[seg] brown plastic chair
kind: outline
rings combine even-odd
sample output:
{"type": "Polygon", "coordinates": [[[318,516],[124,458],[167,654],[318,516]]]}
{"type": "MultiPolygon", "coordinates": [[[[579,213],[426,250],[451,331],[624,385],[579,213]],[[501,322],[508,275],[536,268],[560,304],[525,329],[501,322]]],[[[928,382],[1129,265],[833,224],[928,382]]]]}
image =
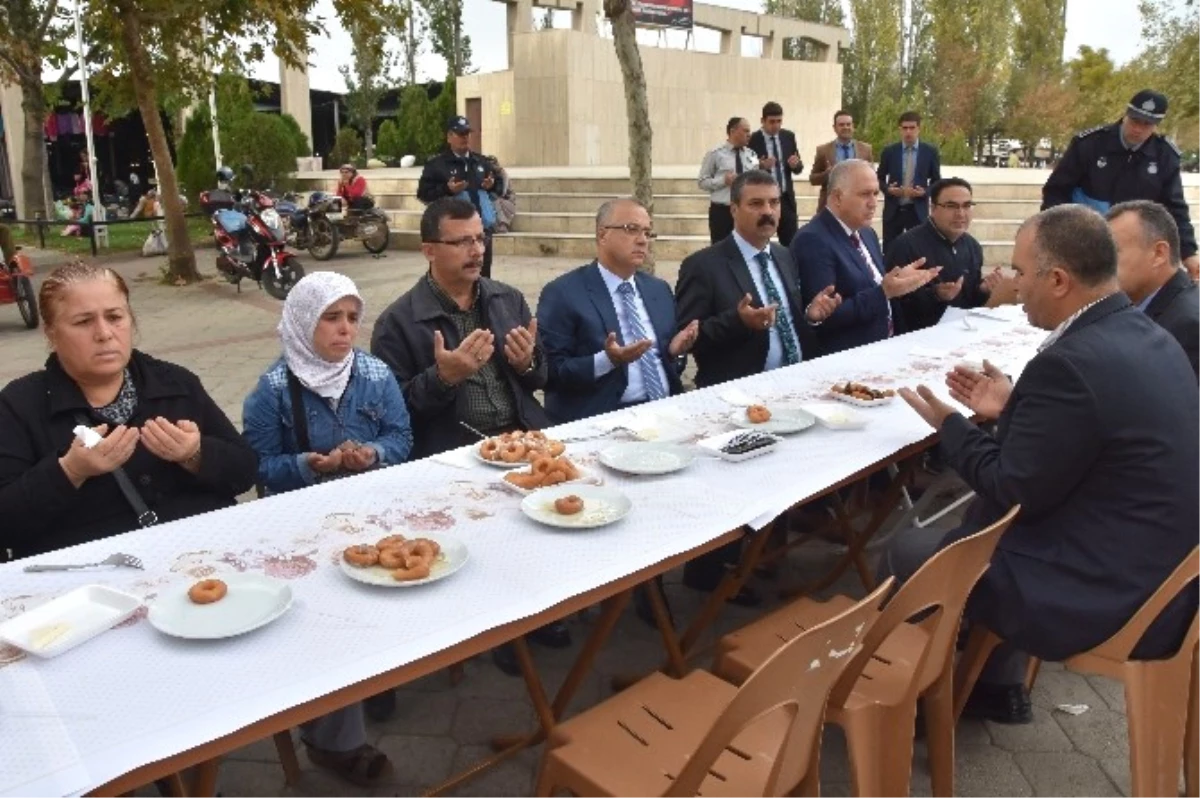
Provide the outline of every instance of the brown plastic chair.
{"type": "Polygon", "coordinates": [[[657,672],[558,727],[549,736],[539,775],[536,794],[543,797],[565,788],[578,795],[782,795],[799,785],[809,794],[816,794],[820,733],[828,692],[861,647],[859,643],[879,616],[878,608],[895,580],[888,580],[862,601],[783,646],[739,689],[700,669],[678,680],[657,672]]]}
{"type": "MultiPolygon", "coordinates": [[[[1172,657],[1158,660],[1131,660],[1129,656],[1152,622],[1186,586],[1200,575],[1200,548],[1194,549],[1118,633],[1093,649],[1064,660],[1067,669],[1110,677],[1124,683],[1131,766],[1131,785],[1134,796],[1177,795],[1180,763],[1184,763],[1188,795],[1196,795],[1196,656],[1200,632],[1195,616],[1181,647],[1172,657]],[[1186,707],[1179,702],[1182,695],[1190,696],[1186,707]]],[[[955,680],[955,717],[959,716],[987,658],[1003,639],[979,624],[972,629],[955,680]]]]}
{"type": "MultiPolygon", "coordinates": [[[[832,690],[825,722],[840,725],[846,734],[855,795],[909,795],[917,698],[921,696],[929,739],[933,795],[952,796],[954,787],[954,726],[952,692],[954,646],[967,596],[986,568],[1000,536],[1010,526],[1020,507],[1015,507],[993,525],[936,553],[893,597],[863,642],[863,650],[832,690]],[[920,613],[926,616],[917,623],[905,622],[920,613]]],[[[802,598],[719,640],[714,672],[737,685],[781,642],[842,610],[852,600],[842,595],[823,603],[802,598]]]]}

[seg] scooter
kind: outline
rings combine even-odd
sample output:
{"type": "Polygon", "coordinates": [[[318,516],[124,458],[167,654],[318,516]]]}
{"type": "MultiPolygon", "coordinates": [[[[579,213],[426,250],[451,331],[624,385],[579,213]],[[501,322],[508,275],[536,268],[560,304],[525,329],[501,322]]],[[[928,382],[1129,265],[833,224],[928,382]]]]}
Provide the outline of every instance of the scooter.
{"type": "Polygon", "coordinates": [[[261,191],[231,192],[227,187],[201,193],[201,203],[206,212],[211,214],[214,234],[218,249],[216,264],[219,271],[240,290],[241,281],[248,278],[254,280],[272,296],[281,300],[285,299],[292,286],[304,276],[304,270],[293,253],[287,251],[285,230],[283,221],[271,198],[261,191]]]}

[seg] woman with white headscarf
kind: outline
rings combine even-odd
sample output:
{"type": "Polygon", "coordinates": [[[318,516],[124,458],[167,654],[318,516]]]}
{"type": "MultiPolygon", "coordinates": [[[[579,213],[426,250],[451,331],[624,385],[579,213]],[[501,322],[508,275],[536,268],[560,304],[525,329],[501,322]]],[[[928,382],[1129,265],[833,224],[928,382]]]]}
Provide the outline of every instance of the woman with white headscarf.
{"type": "MultiPolygon", "coordinates": [[[[259,484],[265,493],[280,493],[362,471],[404,462],[412,448],[412,436],[408,412],[393,373],[381,360],[353,346],[364,311],[364,302],[351,279],[333,272],[313,272],[297,282],[286,298],[278,329],[284,354],[262,377],[243,405],[244,438],[259,455],[259,484]]],[[[361,786],[375,786],[393,772],[389,758],[367,742],[363,704],[355,704],[303,725],[301,737],[311,762],[361,786]]],[[[367,700],[366,711],[380,720],[392,713],[395,699],[390,691],[367,700]]]]}
{"type": "Polygon", "coordinates": [[[314,272],[301,279],[288,294],[278,326],[284,355],[264,374],[244,404],[244,436],[259,455],[259,482],[265,493],[279,493],[362,471],[404,462],[412,448],[412,435],[408,411],[393,373],[382,361],[354,346],[365,305],[355,285],[348,277],[332,272],[314,272]]]}

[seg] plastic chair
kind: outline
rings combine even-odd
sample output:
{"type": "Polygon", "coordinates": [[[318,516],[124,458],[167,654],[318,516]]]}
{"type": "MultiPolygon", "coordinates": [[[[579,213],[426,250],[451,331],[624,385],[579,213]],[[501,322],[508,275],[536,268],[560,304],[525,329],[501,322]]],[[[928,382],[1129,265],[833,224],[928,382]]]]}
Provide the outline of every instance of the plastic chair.
{"type": "MultiPolygon", "coordinates": [[[[1119,631],[1101,645],[1063,661],[1069,670],[1101,675],[1122,681],[1124,685],[1129,741],[1132,791],[1135,796],[1177,795],[1179,768],[1183,761],[1188,795],[1197,795],[1197,713],[1196,660],[1200,634],[1195,616],[1181,646],[1173,656],[1157,660],[1130,660],[1130,654],[1153,621],[1181,591],[1200,575],[1200,547],[1192,552],[1119,631]],[[1179,699],[1186,694],[1189,698],[1186,707],[1179,699]]],[[[989,655],[1003,640],[980,624],[973,627],[955,679],[955,717],[959,716],[989,655]]]]}
{"type": "Polygon", "coordinates": [[[559,726],[550,735],[542,760],[536,794],[544,797],[563,787],[579,795],[781,795],[799,786],[808,794],[816,794],[820,735],[828,692],[861,647],[859,643],[879,616],[878,608],[895,580],[889,579],[861,602],[781,646],[739,689],[701,669],[677,680],[658,672],[559,726]]]}
{"type": "MultiPolygon", "coordinates": [[[[1010,526],[1019,509],[1015,507],[993,525],[938,552],[902,586],[864,640],[862,651],[831,692],[826,720],[845,730],[855,795],[908,795],[911,777],[917,697],[921,697],[930,744],[930,766],[934,796],[954,794],[954,726],[952,691],[955,645],[962,613],[969,593],[986,568],[1000,536],[1010,526]],[[918,614],[923,616],[919,622],[906,622],[918,614]]],[[[802,598],[719,640],[715,673],[737,685],[782,642],[842,610],[853,600],[841,595],[824,603],[802,598]]]]}

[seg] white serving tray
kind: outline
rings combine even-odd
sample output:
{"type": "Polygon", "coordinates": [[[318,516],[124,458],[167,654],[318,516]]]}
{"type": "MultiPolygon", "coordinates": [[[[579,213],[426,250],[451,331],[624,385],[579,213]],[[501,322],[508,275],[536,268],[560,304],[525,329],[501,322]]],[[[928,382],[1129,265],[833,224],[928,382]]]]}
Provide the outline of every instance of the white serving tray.
{"type": "Polygon", "coordinates": [[[85,585],[9,620],[0,626],[0,640],[41,658],[50,658],[63,653],[130,618],[142,605],[141,598],[101,585],[85,585]]]}

